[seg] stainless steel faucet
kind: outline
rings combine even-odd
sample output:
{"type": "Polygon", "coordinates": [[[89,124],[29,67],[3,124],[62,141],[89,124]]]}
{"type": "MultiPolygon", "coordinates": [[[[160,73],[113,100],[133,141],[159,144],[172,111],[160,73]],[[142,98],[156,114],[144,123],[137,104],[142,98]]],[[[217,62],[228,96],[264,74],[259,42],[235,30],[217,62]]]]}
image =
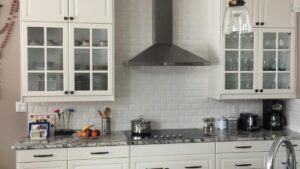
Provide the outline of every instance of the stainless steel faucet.
{"type": "Polygon", "coordinates": [[[267,169],[275,169],[275,160],[277,152],[280,146],[285,146],[287,154],[286,169],[296,169],[296,159],[294,149],[292,143],[285,137],[281,137],[277,139],[276,139],[272,145],[270,150],[268,154],[267,163],[267,169]],[[282,145],[283,144],[285,145],[282,145]]]}

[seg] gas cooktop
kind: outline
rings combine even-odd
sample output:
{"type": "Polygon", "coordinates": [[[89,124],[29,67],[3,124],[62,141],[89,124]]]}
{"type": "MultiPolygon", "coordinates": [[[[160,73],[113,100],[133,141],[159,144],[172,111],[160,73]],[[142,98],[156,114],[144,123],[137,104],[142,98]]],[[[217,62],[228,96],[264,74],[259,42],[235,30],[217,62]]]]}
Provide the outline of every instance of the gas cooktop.
{"type": "Polygon", "coordinates": [[[164,140],[175,140],[194,139],[201,139],[203,136],[203,130],[197,129],[163,129],[161,130],[153,130],[151,131],[151,135],[147,136],[140,136],[132,135],[131,131],[125,131],[125,134],[129,141],[137,141],[164,140]]]}

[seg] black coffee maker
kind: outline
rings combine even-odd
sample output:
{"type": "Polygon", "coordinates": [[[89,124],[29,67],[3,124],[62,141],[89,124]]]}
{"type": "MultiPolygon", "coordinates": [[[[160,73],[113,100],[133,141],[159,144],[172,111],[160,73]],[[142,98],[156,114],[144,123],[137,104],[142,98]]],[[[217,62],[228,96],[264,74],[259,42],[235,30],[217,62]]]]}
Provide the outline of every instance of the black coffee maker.
{"type": "Polygon", "coordinates": [[[284,106],[283,101],[279,100],[263,100],[263,126],[265,129],[274,130],[282,130],[286,124],[286,119],[284,115],[284,106]]]}

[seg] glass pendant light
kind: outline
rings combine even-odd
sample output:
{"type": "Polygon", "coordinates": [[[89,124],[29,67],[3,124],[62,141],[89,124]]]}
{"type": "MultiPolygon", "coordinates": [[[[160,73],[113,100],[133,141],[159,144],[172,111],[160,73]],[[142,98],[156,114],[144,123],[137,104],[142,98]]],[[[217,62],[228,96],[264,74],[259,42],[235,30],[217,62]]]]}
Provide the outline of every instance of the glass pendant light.
{"type": "Polygon", "coordinates": [[[228,4],[230,6],[226,8],[225,14],[223,22],[223,33],[226,34],[230,34],[234,32],[238,32],[239,34],[243,33],[247,33],[252,32],[252,25],[250,17],[246,6],[245,5],[245,1],[243,0],[230,0],[228,4]]]}

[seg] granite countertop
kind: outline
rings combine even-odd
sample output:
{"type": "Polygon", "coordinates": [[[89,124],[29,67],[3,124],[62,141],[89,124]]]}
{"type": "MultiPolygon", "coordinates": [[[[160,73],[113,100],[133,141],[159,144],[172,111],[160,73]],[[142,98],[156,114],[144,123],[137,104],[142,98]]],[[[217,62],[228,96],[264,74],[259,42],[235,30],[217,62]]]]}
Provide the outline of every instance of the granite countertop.
{"type": "Polygon", "coordinates": [[[117,146],[128,145],[128,141],[126,137],[123,132],[113,132],[109,135],[105,135],[95,138],[80,138],[77,136],[59,136],[47,138],[46,140],[31,140],[28,138],[24,138],[17,142],[12,146],[12,149],[17,150],[41,149],[62,148],[86,147],[108,146],[117,146]]]}
{"type": "Polygon", "coordinates": [[[275,131],[271,131],[262,129],[258,131],[251,132],[241,131],[221,131],[217,130],[213,132],[205,132],[199,129],[200,137],[195,138],[191,138],[168,140],[161,139],[153,140],[153,139],[138,141],[131,141],[125,136],[124,132],[112,132],[110,135],[102,136],[98,138],[79,138],[78,136],[74,136],[62,137],[64,136],[51,137],[45,140],[32,140],[25,138],[19,141],[12,146],[12,149],[17,150],[39,149],[62,148],[85,147],[110,146],[133,145],[163,144],[189,143],[212,142],[239,141],[248,141],[269,140],[273,140],[281,136],[286,136],[290,139],[300,139],[300,133],[294,132],[289,130],[275,131]]]}

